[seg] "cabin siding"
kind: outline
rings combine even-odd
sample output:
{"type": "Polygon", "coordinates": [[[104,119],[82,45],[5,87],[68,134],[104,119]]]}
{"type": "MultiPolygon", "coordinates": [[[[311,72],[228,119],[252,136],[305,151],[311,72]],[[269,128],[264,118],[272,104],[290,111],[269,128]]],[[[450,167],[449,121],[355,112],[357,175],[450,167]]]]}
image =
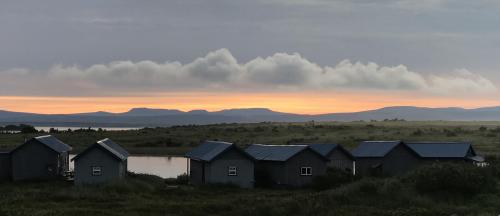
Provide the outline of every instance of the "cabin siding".
{"type": "Polygon", "coordinates": [[[241,153],[233,149],[231,149],[221,155],[216,159],[209,164],[207,171],[206,178],[208,182],[213,183],[226,183],[238,185],[245,188],[250,188],[254,186],[254,165],[253,161],[249,159],[241,153]],[[233,166],[237,167],[237,176],[228,176],[228,167],[233,166]]]}
{"type": "Polygon", "coordinates": [[[115,181],[123,178],[126,174],[126,167],[127,169],[126,160],[122,161],[117,159],[109,153],[102,149],[98,147],[94,147],[88,151],[83,155],[76,160],[75,161],[75,185],[90,184],[99,184],[107,182],[115,181]],[[95,176],[92,173],[92,167],[97,166],[101,167],[101,175],[95,176]]]}
{"type": "Polygon", "coordinates": [[[68,167],[68,151],[60,154],[54,151],[45,145],[34,140],[30,140],[11,153],[11,159],[12,179],[15,181],[21,180],[40,179],[44,180],[55,179],[63,175],[64,171],[67,171],[68,167]]]}
{"type": "Polygon", "coordinates": [[[257,164],[256,173],[261,173],[266,175],[269,179],[259,179],[260,181],[264,181],[271,180],[273,184],[280,185],[286,185],[287,183],[286,178],[287,180],[286,173],[286,166],[285,162],[273,161],[258,161],[257,164]]]}
{"type": "Polygon", "coordinates": [[[326,175],[327,162],[318,155],[308,148],[307,150],[302,151],[293,157],[289,159],[286,163],[287,185],[296,186],[304,186],[312,183],[313,179],[318,176],[326,175]],[[312,175],[308,176],[304,176],[300,175],[301,167],[312,167],[312,175]]]}
{"type": "Polygon", "coordinates": [[[383,158],[382,165],[382,170],[383,174],[388,175],[397,175],[405,173],[416,168],[419,164],[420,160],[418,156],[414,154],[411,150],[406,147],[402,145],[399,145],[392,150],[383,158]]]}
{"type": "Polygon", "coordinates": [[[259,161],[258,164],[257,172],[266,172],[270,179],[274,184],[286,186],[298,187],[307,185],[311,183],[314,177],[324,175],[326,174],[327,163],[321,156],[314,152],[310,149],[306,149],[298,153],[286,161],[259,161]],[[301,167],[312,167],[312,176],[301,176],[300,171],[301,167]]]}
{"type": "Polygon", "coordinates": [[[191,159],[189,164],[190,168],[189,179],[190,184],[197,185],[199,185],[203,183],[203,170],[204,162],[199,161],[191,159]]]}
{"type": "Polygon", "coordinates": [[[254,162],[242,153],[233,148],[232,148],[216,157],[213,161],[209,162],[190,159],[190,183],[196,185],[207,183],[234,184],[246,188],[253,188],[255,180],[254,175],[254,162]],[[228,170],[231,165],[237,167],[237,176],[228,176],[228,170]]]}
{"type": "Polygon", "coordinates": [[[11,157],[9,153],[7,152],[3,153],[0,153],[0,181],[7,181],[11,179],[11,157]]]}
{"type": "Polygon", "coordinates": [[[330,160],[327,165],[327,167],[331,168],[335,168],[352,172],[354,167],[353,168],[354,161],[344,152],[336,148],[328,155],[328,159],[330,160]]]}
{"type": "Polygon", "coordinates": [[[362,175],[389,175],[389,176],[402,174],[417,167],[421,162],[420,158],[409,149],[402,145],[398,145],[383,157],[361,157],[356,159],[356,173],[362,175]]]}
{"type": "Polygon", "coordinates": [[[370,158],[364,157],[362,158],[357,158],[356,161],[356,175],[368,175],[375,174],[375,172],[379,172],[375,169],[375,167],[377,164],[381,164],[382,160],[382,158],[370,158]]]}

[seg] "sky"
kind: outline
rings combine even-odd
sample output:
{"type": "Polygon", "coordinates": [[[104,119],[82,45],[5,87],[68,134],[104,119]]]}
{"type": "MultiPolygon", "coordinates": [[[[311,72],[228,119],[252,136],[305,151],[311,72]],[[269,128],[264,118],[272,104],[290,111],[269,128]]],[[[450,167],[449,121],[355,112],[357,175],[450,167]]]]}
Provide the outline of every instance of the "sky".
{"type": "Polygon", "coordinates": [[[0,110],[45,113],[70,113],[100,111],[123,112],[134,107],[164,108],[186,110],[199,109],[216,110],[232,108],[266,107],[277,111],[310,114],[359,111],[391,106],[459,107],[470,108],[499,105],[500,61],[500,2],[495,0],[380,0],[376,1],[362,0],[178,0],[109,0],[105,1],[93,0],[80,1],[64,0],[0,0],[0,110]]]}

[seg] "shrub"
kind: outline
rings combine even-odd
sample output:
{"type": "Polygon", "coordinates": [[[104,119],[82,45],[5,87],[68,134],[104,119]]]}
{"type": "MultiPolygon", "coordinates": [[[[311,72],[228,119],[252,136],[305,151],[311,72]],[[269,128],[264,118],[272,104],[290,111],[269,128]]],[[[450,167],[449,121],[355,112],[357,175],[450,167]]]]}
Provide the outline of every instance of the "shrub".
{"type": "Polygon", "coordinates": [[[189,177],[186,173],[182,173],[184,174],[179,175],[175,178],[171,178],[165,179],[165,183],[167,184],[180,185],[187,185],[189,181],[189,177]]]}
{"type": "Polygon", "coordinates": [[[329,168],[326,173],[326,175],[320,176],[315,177],[313,180],[312,187],[317,190],[324,190],[338,187],[347,183],[349,183],[355,180],[355,178],[352,174],[351,172],[342,170],[337,168],[329,168]]]}
{"type": "Polygon", "coordinates": [[[477,167],[471,164],[465,163],[436,163],[428,166],[424,166],[409,174],[409,178],[414,184],[418,192],[431,194],[434,193],[458,194],[465,195],[472,195],[495,189],[496,180],[491,174],[490,169],[477,167]]]}

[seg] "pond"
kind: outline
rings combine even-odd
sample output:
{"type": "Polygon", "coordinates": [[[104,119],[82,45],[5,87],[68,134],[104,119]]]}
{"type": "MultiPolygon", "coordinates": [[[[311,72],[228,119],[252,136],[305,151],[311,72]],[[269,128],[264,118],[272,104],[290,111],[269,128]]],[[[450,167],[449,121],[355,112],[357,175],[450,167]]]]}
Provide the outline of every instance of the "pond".
{"type": "MultiPolygon", "coordinates": [[[[87,129],[90,127],[60,127],[54,126],[56,127],[46,126],[35,126],[36,131],[37,130],[41,130],[48,131],[52,128],[61,131],[66,131],[69,129],[74,130],[83,129],[87,129]]],[[[117,131],[134,130],[138,130],[142,128],[134,127],[91,127],[92,128],[90,129],[97,130],[100,128],[107,131],[117,131]]]]}
{"type": "MultiPolygon", "coordinates": [[[[181,174],[186,173],[187,167],[187,159],[183,157],[177,156],[129,156],[128,161],[128,171],[136,173],[156,175],[165,178],[174,178],[181,174]]],[[[74,164],[70,161],[70,169],[73,170],[74,164]]],[[[70,155],[70,158],[72,158],[76,155],[70,155]]]]}

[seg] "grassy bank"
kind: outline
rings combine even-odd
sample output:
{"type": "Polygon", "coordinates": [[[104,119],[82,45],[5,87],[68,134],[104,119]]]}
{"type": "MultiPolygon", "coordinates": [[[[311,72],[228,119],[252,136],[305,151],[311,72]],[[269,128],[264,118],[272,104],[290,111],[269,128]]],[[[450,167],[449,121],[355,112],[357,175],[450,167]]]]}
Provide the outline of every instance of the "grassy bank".
{"type": "MultiPolygon", "coordinates": [[[[412,173],[402,177],[382,178],[370,178],[358,179],[335,188],[318,191],[310,189],[281,190],[275,189],[242,189],[226,186],[215,186],[195,187],[186,185],[174,186],[166,184],[164,180],[153,176],[133,175],[125,181],[104,186],[93,186],[77,187],[68,182],[14,183],[0,183],[0,215],[139,215],[291,215],[341,215],[345,216],[402,215],[420,215],[495,216],[500,214],[499,176],[488,176],[489,180],[485,181],[478,173],[467,174],[471,168],[467,168],[456,177],[467,178],[467,182],[462,182],[466,187],[472,185],[472,191],[453,188],[423,190],[417,185],[421,183],[437,186],[448,181],[449,173],[431,181],[421,178],[434,172],[412,173]],[[478,188],[471,183],[481,183],[478,188]]],[[[459,182],[454,186],[461,186],[460,179],[455,179],[459,182]]],[[[440,169],[450,170],[446,167],[440,169]]]]}
{"type": "MultiPolygon", "coordinates": [[[[60,132],[53,134],[63,141],[73,146],[77,153],[97,140],[108,137],[118,142],[134,154],[179,155],[184,153],[204,140],[223,140],[236,143],[243,146],[253,143],[278,144],[309,142],[337,142],[351,149],[363,140],[393,140],[400,139],[412,141],[422,141],[426,140],[439,141],[469,141],[474,143],[474,147],[481,153],[494,154],[500,154],[500,122],[445,122],[441,121],[423,122],[388,121],[386,122],[354,122],[342,123],[338,122],[304,123],[268,123],[246,124],[225,124],[198,126],[179,126],[163,128],[152,128],[126,131],[60,132]]],[[[11,149],[20,144],[26,139],[42,134],[0,134],[0,149],[4,150],[11,149]]]]}

